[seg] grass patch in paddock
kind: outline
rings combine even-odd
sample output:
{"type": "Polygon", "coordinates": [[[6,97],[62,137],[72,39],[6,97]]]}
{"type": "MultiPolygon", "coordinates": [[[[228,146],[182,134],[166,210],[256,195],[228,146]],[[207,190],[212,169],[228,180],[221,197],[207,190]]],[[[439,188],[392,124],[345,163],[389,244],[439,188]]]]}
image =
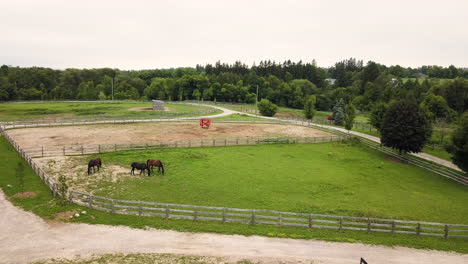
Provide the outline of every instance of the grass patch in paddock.
{"type": "Polygon", "coordinates": [[[212,120],[218,121],[270,121],[267,119],[261,118],[247,115],[245,114],[231,114],[231,115],[213,118],[212,120]]]}
{"type": "Polygon", "coordinates": [[[423,169],[389,159],[386,155],[352,142],[342,143],[335,142],[318,144],[289,144],[188,149],[164,149],[116,152],[100,155],[105,165],[119,165],[127,168],[132,161],[144,162],[149,158],[164,160],[166,167],[166,176],[154,174],[150,177],[127,178],[118,182],[100,181],[87,189],[98,195],[121,199],[213,206],[253,209],[269,209],[293,212],[318,213],[440,222],[466,224],[468,217],[468,189],[464,186],[423,169]]]}
{"type": "MultiPolygon", "coordinates": [[[[69,119],[112,118],[147,118],[152,117],[156,118],[178,112],[197,112],[210,110],[212,108],[185,104],[175,104],[165,103],[165,107],[170,111],[135,111],[130,109],[135,108],[152,107],[152,102],[110,102],[51,102],[29,103],[0,103],[0,120],[4,121],[19,120],[25,120],[50,118],[59,119],[69,119]]],[[[186,114],[182,116],[190,116],[190,114],[186,114]]],[[[219,113],[222,111],[216,111],[219,113]]]]}
{"type": "Polygon", "coordinates": [[[348,231],[341,233],[329,230],[308,230],[304,228],[271,226],[267,225],[251,225],[202,221],[196,222],[189,220],[165,219],[157,217],[142,217],[126,215],[116,215],[79,206],[75,205],[63,205],[60,200],[54,198],[46,186],[18,155],[8,142],[0,136],[0,171],[0,186],[8,198],[13,204],[46,219],[53,219],[57,213],[73,211],[78,212],[86,210],[87,214],[78,218],[74,218],[68,221],[93,224],[119,225],[142,229],[149,228],[167,229],[185,232],[208,232],[226,234],[255,235],[274,237],[286,237],[298,239],[316,239],[330,241],[354,243],[377,244],[389,246],[406,246],[415,248],[434,249],[448,251],[454,251],[462,253],[468,253],[468,239],[459,239],[455,238],[445,239],[434,237],[419,237],[412,235],[375,233],[367,234],[363,232],[348,231]],[[20,191],[15,174],[15,168],[18,162],[22,162],[26,166],[25,175],[25,191],[36,192],[36,197],[25,199],[16,199],[11,197],[20,191]]]}

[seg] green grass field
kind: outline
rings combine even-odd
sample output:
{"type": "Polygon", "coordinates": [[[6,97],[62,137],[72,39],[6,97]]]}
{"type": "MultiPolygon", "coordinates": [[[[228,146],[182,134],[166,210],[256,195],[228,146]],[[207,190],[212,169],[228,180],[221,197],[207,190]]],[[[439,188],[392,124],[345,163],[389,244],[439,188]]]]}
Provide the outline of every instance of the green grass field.
{"type": "MultiPolygon", "coordinates": [[[[468,253],[468,239],[459,239],[455,238],[445,239],[433,237],[420,237],[402,234],[391,235],[383,233],[374,233],[368,234],[364,232],[348,231],[340,233],[335,231],[319,229],[308,230],[303,228],[295,227],[260,225],[250,225],[231,223],[222,223],[216,222],[167,219],[155,217],[142,217],[127,215],[117,215],[69,204],[64,204],[59,200],[53,197],[47,187],[33,171],[27,167],[27,163],[21,159],[11,146],[4,138],[0,136],[0,171],[0,187],[8,198],[13,204],[47,219],[53,219],[56,213],[68,211],[77,212],[87,210],[89,214],[68,220],[68,221],[94,224],[121,225],[144,229],[149,227],[175,230],[185,232],[210,232],[226,234],[257,235],[273,237],[285,237],[299,239],[316,239],[328,241],[354,243],[377,244],[391,246],[406,246],[416,248],[433,249],[468,253]],[[15,172],[19,162],[26,166],[24,191],[35,192],[36,197],[23,199],[12,196],[21,191],[18,186],[18,181],[15,172]]],[[[443,198],[451,201],[450,194],[443,198]]],[[[445,183],[440,188],[444,188],[449,183],[445,183]]]]}
{"type": "Polygon", "coordinates": [[[174,115],[180,114],[180,116],[190,116],[190,112],[197,112],[210,110],[212,108],[183,104],[174,104],[166,103],[165,106],[171,111],[133,111],[128,109],[135,108],[152,107],[152,102],[43,102],[39,103],[0,103],[0,121],[24,120],[28,120],[48,118],[69,119],[114,118],[147,118],[152,117],[157,118],[161,116],[174,115]]]}
{"type": "Polygon", "coordinates": [[[149,158],[162,159],[166,164],[166,176],[154,174],[150,177],[127,178],[117,183],[102,181],[95,186],[90,187],[96,194],[113,198],[212,206],[279,210],[283,211],[332,214],[454,223],[467,223],[468,215],[468,191],[466,187],[420,168],[397,162],[389,159],[381,153],[369,149],[356,143],[338,143],[243,146],[221,148],[167,149],[117,152],[100,155],[105,164],[116,164],[127,168],[132,161],[144,161],[149,158]]]}

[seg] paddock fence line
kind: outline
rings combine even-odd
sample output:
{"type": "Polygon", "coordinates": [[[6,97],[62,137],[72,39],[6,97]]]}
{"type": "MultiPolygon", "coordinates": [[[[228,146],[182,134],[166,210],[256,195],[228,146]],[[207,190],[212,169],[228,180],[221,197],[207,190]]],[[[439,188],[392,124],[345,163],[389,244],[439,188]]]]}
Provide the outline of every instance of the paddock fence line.
{"type": "MultiPolygon", "coordinates": [[[[282,212],[274,210],[256,209],[245,209],[222,207],[188,205],[139,201],[120,200],[97,196],[69,189],[65,197],[61,197],[79,205],[98,210],[119,214],[143,216],[152,216],[176,219],[187,219],[194,220],[242,223],[254,225],[259,224],[269,225],[302,227],[310,229],[328,229],[343,232],[347,230],[368,232],[380,232],[392,234],[408,234],[420,236],[431,236],[447,238],[468,238],[468,225],[460,224],[450,224],[416,221],[345,216],[305,213],[282,212]]],[[[4,130],[0,128],[1,133],[21,156],[46,184],[54,195],[61,195],[58,191],[59,185],[46,173],[40,167],[4,130]]]]}
{"type": "Polygon", "coordinates": [[[49,188],[54,195],[58,195],[59,186],[57,182],[46,173],[42,170],[42,169],[32,157],[20,147],[14,139],[4,130],[0,127],[0,131],[1,133],[13,147],[17,152],[28,164],[33,170],[49,188]]]}
{"type": "Polygon", "coordinates": [[[78,125],[91,124],[119,123],[127,123],[150,122],[155,122],[163,120],[167,120],[185,118],[189,119],[197,116],[208,115],[218,111],[218,109],[211,109],[207,110],[194,112],[187,112],[165,113],[161,115],[150,116],[146,117],[141,117],[135,118],[130,116],[112,117],[103,117],[88,119],[85,118],[81,119],[80,118],[63,120],[45,119],[26,120],[4,121],[0,122],[1,125],[6,126],[13,128],[41,127],[46,126],[78,125]]]}
{"type": "MultiPolygon", "coordinates": [[[[433,162],[416,157],[410,154],[401,155],[391,148],[383,147],[380,144],[360,137],[360,141],[365,145],[406,162],[422,168],[450,179],[464,185],[468,185],[468,177],[463,172],[454,170],[433,162]]],[[[5,130],[17,128],[40,127],[50,127],[57,126],[78,125],[101,124],[123,124],[145,122],[193,122],[197,120],[193,118],[188,118],[182,119],[179,118],[175,119],[162,119],[140,120],[113,120],[105,121],[83,122],[61,122],[42,124],[30,124],[4,125],[0,125],[1,129],[5,130]]],[[[337,135],[342,136],[349,136],[349,134],[311,122],[309,120],[305,121],[289,120],[278,120],[273,119],[269,120],[255,121],[250,120],[238,121],[219,121],[223,123],[245,123],[268,124],[291,124],[309,127],[311,127],[337,135]]],[[[74,150],[79,153],[82,149],[74,150]]],[[[83,147],[83,154],[87,153],[83,147]]],[[[57,154],[60,151],[56,151],[57,154]]]]}
{"type": "Polygon", "coordinates": [[[421,236],[431,236],[447,238],[457,237],[458,238],[468,238],[468,225],[437,223],[433,222],[411,221],[391,219],[372,218],[305,213],[284,212],[275,210],[230,208],[226,207],[201,206],[165,203],[112,199],[80,192],[71,191],[68,198],[75,203],[90,208],[118,214],[134,215],[141,216],[155,216],[164,218],[211,221],[215,221],[225,223],[241,223],[255,225],[260,224],[280,226],[287,226],[300,227],[312,229],[327,229],[336,230],[342,232],[346,230],[368,232],[380,232],[392,234],[409,234],[421,236]]]}
{"type": "Polygon", "coordinates": [[[211,147],[241,146],[252,145],[281,144],[308,144],[329,142],[347,140],[348,136],[334,136],[316,137],[282,137],[270,138],[266,137],[262,138],[240,138],[218,139],[206,139],[183,141],[164,141],[153,143],[119,144],[80,145],[52,147],[23,148],[23,151],[33,158],[43,157],[62,156],[87,155],[89,154],[104,153],[128,150],[143,150],[152,149],[175,148],[188,148],[211,147]]]}

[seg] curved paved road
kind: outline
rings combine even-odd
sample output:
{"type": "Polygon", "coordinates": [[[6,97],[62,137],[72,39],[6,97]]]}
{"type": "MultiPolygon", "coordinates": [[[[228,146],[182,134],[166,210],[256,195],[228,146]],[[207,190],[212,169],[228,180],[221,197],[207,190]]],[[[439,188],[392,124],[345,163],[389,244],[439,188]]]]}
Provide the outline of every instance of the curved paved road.
{"type": "Polygon", "coordinates": [[[222,257],[228,257],[235,260],[248,259],[255,261],[266,259],[274,260],[275,263],[286,262],[315,261],[312,263],[333,264],[356,264],[362,256],[371,264],[393,264],[400,263],[404,264],[439,263],[464,264],[468,263],[468,255],[440,251],[412,249],[401,247],[390,247],[366,245],[354,243],[337,243],[309,240],[303,240],[272,238],[253,236],[226,235],[197,233],[185,233],[152,229],[146,230],[100,225],[53,223],[48,223],[32,213],[24,211],[14,206],[6,200],[4,194],[0,190],[0,256],[0,263],[25,263],[41,259],[52,258],[71,258],[77,255],[86,256],[93,254],[126,253],[170,253],[192,255],[222,257]]]}

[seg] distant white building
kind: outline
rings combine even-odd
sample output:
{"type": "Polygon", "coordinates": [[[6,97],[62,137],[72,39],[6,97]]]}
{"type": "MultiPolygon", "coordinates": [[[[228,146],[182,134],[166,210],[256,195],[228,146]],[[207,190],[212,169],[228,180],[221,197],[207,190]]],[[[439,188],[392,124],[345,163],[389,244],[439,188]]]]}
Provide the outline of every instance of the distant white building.
{"type": "Polygon", "coordinates": [[[330,83],[330,85],[334,85],[336,81],[337,80],[332,78],[328,78],[324,80],[330,83]]]}

